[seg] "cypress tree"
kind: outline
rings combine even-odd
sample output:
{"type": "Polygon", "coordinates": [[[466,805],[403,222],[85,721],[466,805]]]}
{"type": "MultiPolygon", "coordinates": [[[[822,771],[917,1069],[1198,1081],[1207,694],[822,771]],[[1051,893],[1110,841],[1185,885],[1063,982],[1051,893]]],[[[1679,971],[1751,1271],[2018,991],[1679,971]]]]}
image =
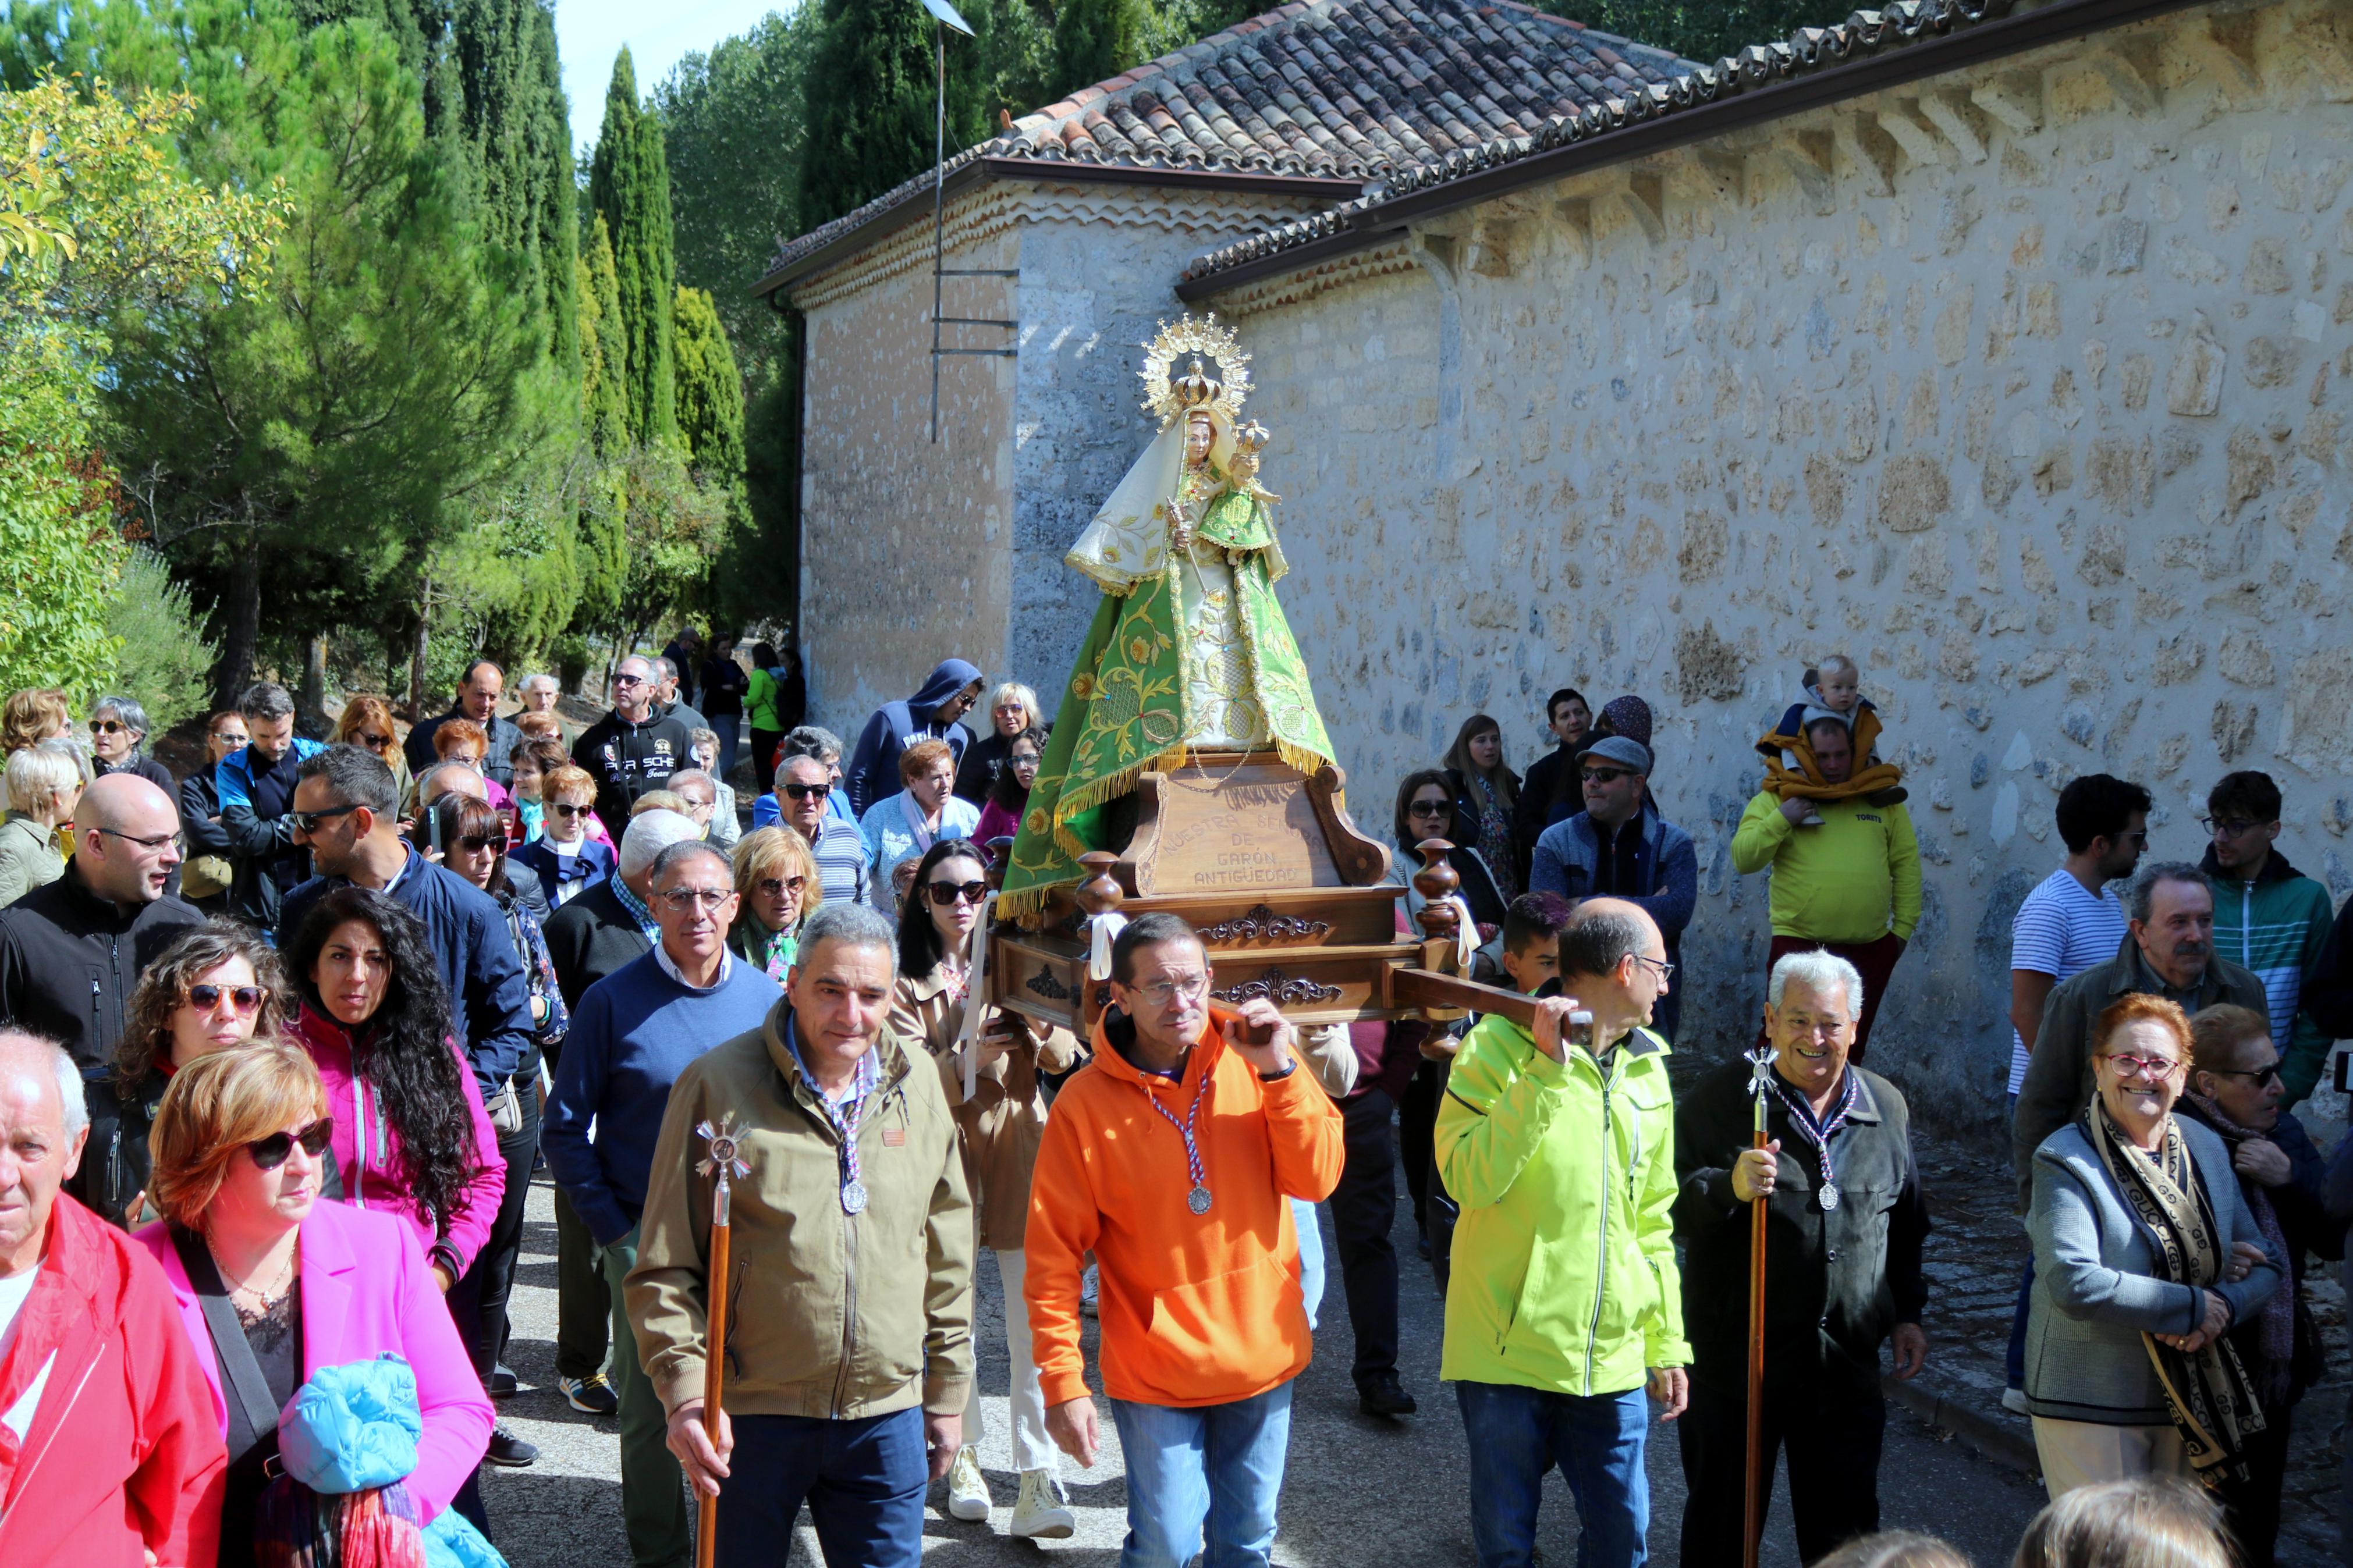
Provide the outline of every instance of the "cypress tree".
{"type": "MultiPolygon", "coordinates": [[[[933,24],[920,6],[904,0],[825,0],[820,39],[811,59],[805,100],[810,110],[802,162],[797,218],[804,228],[816,226],[857,207],[932,165],[934,148],[934,65],[933,24]]],[[[952,102],[948,142],[951,153],[978,139],[976,113],[960,114],[952,102]]]]}
{"type": "Polygon", "coordinates": [[[673,437],[677,430],[671,315],[675,285],[670,196],[660,124],[639,109],[630,53],[625,46],[617,58],[589,180],[591,199],[610,231],[618,290],[619,318],[628,349],[625,374],[629,434],[648,446],[673,437]]]}
{"type": "Polygon", "coordinates": [[[1146,18],[1142,0],[1066,0],[1056,12],[1054,74],[1059,91],[1065,93],[1113,77],[1143,59],[1146,18]]]}
{"type": "Polygon", "coordinates": [[[690,461],[713,482],[732,487],[741,485],[744,468],[744,410],[742,382],[711,293],[683,286],[677,290],[674,305],[677,405],[680,431],[687,445],[690,461]]]}
{"type": "Polygon", "coordinates": [[[619,454],[629,439],[627,392],[628,348],[622,320],[615,258],[605,217],[596,214],[585,254],[575,259],[583,424],[597,456],[609,459],[619,454]]]}

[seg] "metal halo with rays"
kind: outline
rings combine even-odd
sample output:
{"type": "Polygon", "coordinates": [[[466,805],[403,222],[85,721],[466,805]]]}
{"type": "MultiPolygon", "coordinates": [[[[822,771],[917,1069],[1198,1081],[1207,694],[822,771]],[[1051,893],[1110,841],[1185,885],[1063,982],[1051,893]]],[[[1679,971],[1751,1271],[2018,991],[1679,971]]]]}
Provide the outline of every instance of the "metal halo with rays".
{"type": "Polygon", "coordinates": [[[695,1133],[707,1142],[707,1154],[697,1165],[698,1173],[707,1177],[717,1175],[723,1185],[729,1178],[741,1179],[749,1176],[750,1167],[740,1156],[744,1131],[732,1112],[722,1117],[715,1127],[709,1120],[698,1123],[695,1133]]]}
{"type": "Polygon", "coordinates": [[[1139,374],[1147,390],[1143,408],[1157,416],[1164,430],[1186,411],[1172,387],[1172,370],[1181,358],[1197,357],[1212,364],[1222,389],[1210,405],[1233,424],[1250,391],[1248,353],[1241,349],[1232,327],[1219,322],[1214,311],[1198,319],[1187,312],[1175,324],[1160,321],[1155,338],[1144,345],[1147,353],[1139,374]]]}

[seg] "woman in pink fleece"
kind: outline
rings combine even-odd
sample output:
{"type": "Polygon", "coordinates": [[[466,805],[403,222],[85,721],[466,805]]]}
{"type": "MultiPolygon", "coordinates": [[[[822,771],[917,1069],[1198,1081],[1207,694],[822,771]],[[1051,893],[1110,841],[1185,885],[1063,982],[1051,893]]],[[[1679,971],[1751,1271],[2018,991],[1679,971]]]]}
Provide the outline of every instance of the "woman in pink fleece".
{"type": "Polygon", "coordinates": [[[333,1121],[332,1144],[347,1205],[396,1215],[411,1229],[444,1292],[467,1272],[501,1205],[505,1167],[475,1079],[449,1030],[449,1004],[420,923],[406,908],[380,893],[349,885],[327,893],[311,911],[286,957],[302,1006],[290,1032],[317,1067],[333,1121]]]}

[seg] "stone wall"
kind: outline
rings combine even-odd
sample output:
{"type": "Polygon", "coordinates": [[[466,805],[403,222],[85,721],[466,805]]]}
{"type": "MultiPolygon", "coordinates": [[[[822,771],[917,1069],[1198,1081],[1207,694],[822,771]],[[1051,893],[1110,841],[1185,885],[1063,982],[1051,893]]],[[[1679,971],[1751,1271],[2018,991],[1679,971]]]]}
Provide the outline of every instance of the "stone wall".
{"type": "Polygon", "coordinates": [[[1595,700],[1636,691],[1658,710],[1659,797],[1698,842],[1703,898],[1684,950],[1689,1047],[1712,1056],[1749,1027],[1762,995],[1766,883],[1731,872],[1729,838],[1758,777],[1751,745],[1821,655],[1850,652],[1888,725],[1883,754],[1905,768],[1925,858],[1926,913],[1891,990],[1873,1055],[1937,1111],[1992,1118],[2006,1076],[2009,925],[2020,899],[2061,859],[2052,806],[2069,778],[2105,769],[2153,790],[2152,855],[2196,859],[2205,790],[2229,768],[2266,768],[2288,795],[2283,852],[2341,896],[2353,885],[2353,615],[2345,605],[2353,540],[2347,379],[2353,368],[2353,8],[2295,1],[2197,10],[1451,214],[1392,247],[1219,300],[1252,351],[1292,573],[1282,588],[1365,823],[1385,823],[1395,779],[1433,759],[1472,710],[1498,716],[1519,767],[1537,753],[1545,694],[1570,683],[1595,700]]]}
{"type": "Polygon", "coordinates": [[[951,343],[1018,347],[1018,358],[949,357],[944,363],[940,445],[929,443],[932,226],[917,224],[793,291],[809,323],[805,403],[803,642],[811,671],[811,718],[851,735],[878,702],[907,695],[938,659],[955,655],[1036,686],[1050,709],[1057,700],[1098,592],[1061,564],[1062,556],[1152,434],[1135,373],[1156,321],[1176,313],[1170,283],[1187,258],[1303,209],[1299,201],[1164,187],[1000,182],[960,200],[947,213],[948,268],[1019,269],[1018,279],[948,279],[944,315],[1018,320],[1018,331],[951,327],[951,343]]]}

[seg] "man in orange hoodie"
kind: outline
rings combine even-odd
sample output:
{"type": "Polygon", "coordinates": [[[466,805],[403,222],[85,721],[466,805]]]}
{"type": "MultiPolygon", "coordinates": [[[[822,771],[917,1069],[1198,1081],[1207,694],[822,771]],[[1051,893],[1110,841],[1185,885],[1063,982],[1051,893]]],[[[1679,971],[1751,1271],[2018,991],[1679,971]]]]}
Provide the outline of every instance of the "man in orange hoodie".
{"type": "Polygon", "coordinates": [[[1127,1468],[1128,1530],[1120,1568],[1179,1568],[1204,1549],[1220,1565],[1269,1563],[1286,1454],[1293,1382],[1313,1350],[1299,1284],[1298,1243],[1287,1198],[1320,1202],[1335,1187],[1343,1164],[1343,1118],[1297,1059],[1298,1033],[1267,1000],[1241,1005],[1242,1028],[1220,1027],[1208,1010],[1213,973],[1193,927],[1175,914],[1150,914],[1128,923],[1113,946],[1113,1003],[1094,1030],[1094,1060],[1065,1084],[1049,1118],[1033,1178],[1025,1291],[1050,1436],[1083,1468],[1093,1465],[1099,1425],[1081,1352],[1081,1268],[1090,1249],[1099,1264],[1103,1373],[1127,1468]]]}

